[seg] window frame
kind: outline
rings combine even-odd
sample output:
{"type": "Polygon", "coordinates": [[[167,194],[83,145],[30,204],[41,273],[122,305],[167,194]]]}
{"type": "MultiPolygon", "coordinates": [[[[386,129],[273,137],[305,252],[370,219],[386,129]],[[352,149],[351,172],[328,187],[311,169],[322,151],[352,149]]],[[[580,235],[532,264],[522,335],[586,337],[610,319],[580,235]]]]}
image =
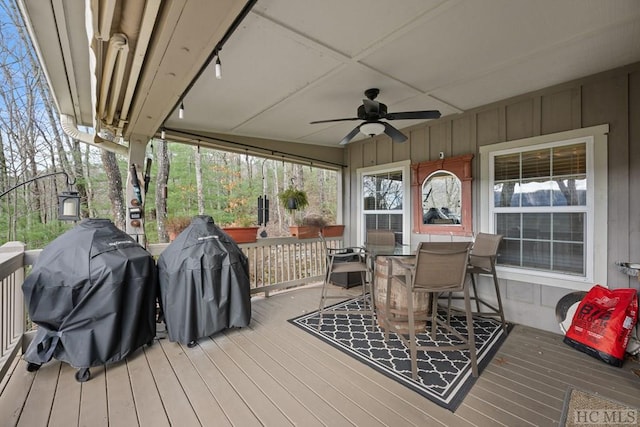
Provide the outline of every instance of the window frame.
{"type": "Polygon", "coordinates": [[[473,206],[471,194],[472,190],[472,165],[473,153],[455,157],[417,163],[411,166],[413,173],[412,181],[413,193],[413,232],[420,234],[469,236],[473,235],[473,223],[472,218],[473,206]],[[458,178],[461,184],[461,223],[453,225],[436,225],[423,223],[422,190],[424,182],[437,171],[444,171],[450,173],[458,178]]]}
{"type": "MultiPolygon", "coordinates": [[[[363,177],[366,175],[374,175],[384,173],[401,171],[402,175],[402,195],[403,199],[402,208],[391,212],[402,212],[402,223],[403,231],[402,236],[403,240],[402,244],[410,245],[411,205],[410,179],[411,180],[410,168],[411,164],[409,160],[356,169],[357,183],[357,237],[357,244],[361,245],[364,244],[366,231],[365,228],[364,214],[363,177]]],[[[381,212],[388,213],[391,211],[381,211],[371,210],[366,213],[372,213],[381,212]]]]}
{"type": "Polygon", "coordinates": [[[492,233],[496,233],[495,214],[501,212],[521,213],[547,211],[570,212],[584,212],[586,217],[584,244],[585,248],[585,276],[519,267],[498,265],[497,269],[501,278],[518,281],[570,289],[587,290],[597,283],[607,286],[607,265],[601,260],[607,260],[607,194],[608,190],[607,169],[607,135],[610,127],[606,124],[597,126],[494,144],[480,147],[481,186],[480,191],[480,230],[492,233]],[[517,153],[539,149],[582,143],[586,143],[587,155],[587,201],[586,206],[556,207],[494,207],[493,202],[494,179],[493,160],[497,155],[517,153]],[[605,242],[596,246],[595,242],[605,242]]]}

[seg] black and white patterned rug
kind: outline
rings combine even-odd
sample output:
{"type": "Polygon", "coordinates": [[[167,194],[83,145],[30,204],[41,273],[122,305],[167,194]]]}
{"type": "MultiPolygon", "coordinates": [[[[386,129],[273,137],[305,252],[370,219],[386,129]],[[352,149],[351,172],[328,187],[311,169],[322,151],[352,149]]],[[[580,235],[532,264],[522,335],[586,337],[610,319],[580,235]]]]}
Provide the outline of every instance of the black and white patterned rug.
{"type": "MultiPolygon", "coordinates": [[[[290,322],[415,391],[437,404],[451,411],[455,411],[477,379],[472,376],[470,363],[467,351],[418,351],[418,381],[412,379],[411,371],[410,352],[400,339],[392,333],[388,342],[384,342],[384,331],[376,325],[372,331],[370,316],[355,313],[341,314],[324,314],[320,332],[318,328],[319,314],[315,311],[289,320],[290,322]]],[[[474,326],[478,363],[480,372],[487,365],[506,337],[505,333],[498,322],[492,319],[474,318],[474,326]]],[[[440,329],[435,343],[427,333],[417,335],[419,345],[447,345],[459,343],[457,337],[442,334],[440,329]]],[[[362,306],[362,297],[348,300],[334,305],[331,309],[338,310],[343,309],[356,310],[362,306]]],[[[451,325],[466,336],[466,319],[462,316],[452,316],[451,325]]]]}

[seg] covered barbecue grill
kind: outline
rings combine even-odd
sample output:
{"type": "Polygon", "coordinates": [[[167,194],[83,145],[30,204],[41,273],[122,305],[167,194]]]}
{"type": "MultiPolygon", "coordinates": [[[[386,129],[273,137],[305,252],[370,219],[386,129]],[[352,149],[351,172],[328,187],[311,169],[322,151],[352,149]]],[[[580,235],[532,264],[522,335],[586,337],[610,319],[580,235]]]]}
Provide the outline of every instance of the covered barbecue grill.
{"type": "Polygon", "coordinates": [[[158,260],[159,281],[162,305],[169,339],[191,346],[196,345],[197,339],[208,336],[229,327],[243,327],[249,325],[251,314],[250,285],[248,259],[237,245],[214,221],[210,216],[195,216],[191,223],[163,252],[158,260]]]}
{"type": "Polygon", "coordinates": [[[90,376],[89,367],[119,361],[143,345],[152,342],[156,331],[157,273],[154,259],[148,252],[127,234],[120,230],[109,219],[87,219],[57,238],[44,248],[22,286],[30,318],[38,325],[36,335],[24,355],[30,371],[36,370],[53,357],[80,369],[76,374],[77,381],[87,381],[90,376]]]}

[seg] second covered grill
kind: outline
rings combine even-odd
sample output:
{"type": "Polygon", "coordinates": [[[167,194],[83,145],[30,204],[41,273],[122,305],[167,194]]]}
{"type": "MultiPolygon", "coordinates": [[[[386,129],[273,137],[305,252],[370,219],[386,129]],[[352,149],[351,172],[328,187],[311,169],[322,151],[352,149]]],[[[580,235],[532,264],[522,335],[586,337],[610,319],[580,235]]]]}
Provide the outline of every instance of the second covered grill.
{"type": "Polygon", "coordinates": [[[213,217],[204,215],[194,217],[191,223],[163,252],[158,260],[159,281],[163,313],[169,339],[191,346],[195,345],[199,338],[206,337],[229,327],[243,327],[249,324],[251,316],[249,269],[248,259],[236,243],[214,223],[213,217]]]}

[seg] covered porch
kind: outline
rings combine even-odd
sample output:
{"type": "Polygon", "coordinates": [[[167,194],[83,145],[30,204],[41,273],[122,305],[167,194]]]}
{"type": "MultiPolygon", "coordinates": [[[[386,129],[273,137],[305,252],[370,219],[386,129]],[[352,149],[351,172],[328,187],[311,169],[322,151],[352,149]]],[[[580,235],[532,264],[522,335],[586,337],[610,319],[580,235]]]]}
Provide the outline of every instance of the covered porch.
{"type": "MultiPolygon", "coordinates": [[[[24,15],[32,19],[30,28],[60,111],[62,128],[75,139],[123,155],[141,171],[148,143],[162,136],[180,142],[341,170],[339,210],[346,226],[345,243],[361,243],[363,227],[359,170],[402,163],[406,169],[416,163],[473,154],[470,222],[473,232],[496,230],[489,228],[486,185],[493,179],[481,158],[488,146],[607,125],[603,175],[596,190],[597,204],[607,211],[589,245],[601,248],[586,261],[599,271],[595,278],[614,287],[635,287],[638,283],[619,272],[614,261],[636,261],[639,254],[638,200],[633,190],[640,168],[638,113],[640,109],[640,58],[636,43],[640,9],[632,2],[620,2],[610,11],[604,3],[592,2],[578,10],[570,2],[558,2],[547,15],[532,3],[511,8],[457,1],[413,2],[414,9],[375,10],[379,24],[361,28],[361,12],[369,3],[337,13],[337,6],[318,12],[312,21],[322,25],[298,28],[303,12],[282,1],[261,2],[249,15],[235,42],[225,36],[236,20],[256,2],[136,2],[137,15],[149,39],[129,40],[143,59],[120,76],[124,93],[99,93],[104,111],[97,111],[90,82],[94,72],[102,79],[111,65],[101,56],[95,69],[88,66],[90,55],[106,53],[112,25],[94,10],[95,41],[103,49],[85,46],[87,10],[78,3],[21,0],[24,15]],[[313,120],[352,116],[364,89],[380,86],[391,111],[438,109],[444,114],[442,120],[404,122],[408,142],[399,145],[384,135],[359,135],[345,148],[337,144],[356,124],[308,125],[313,120]],[[212,65],[223,56],[224,85],[213,78],[212,65]],[[532,32],[517,43],[513,29],[519,26],[532,32]],[[338,14],[346,24],[323,25],[338,14]],[[87,126],[95,132],[80,132],[78,126],[87,126]],[[546,32],[551,21],[560,24],[546,32]],[[465,58],[462,62],[436,59],[465,58]]],[[[76,383],[71,367],[54,361],[31,374],[19,358],[25,336],[20,286],[30,260],[29,254],[0,263],[2,283],[2,381],[0,385],[0,416],[7,425],[367,425],[558,425],[567,389],[573,385],[640,408],[638,364],[630,359],[622,368],[612,368],[563,344],[552,311],[563,294],[592,285],[560,286],[543,281],[500,278],[509,321],[518,323],[455,413],[446,410],[290,324],[287,320],[317,308],[323,264],[316,264],[307,276],[276,274],[273,286],[254,293],[251,326],[240,330],[227,330],[190,348],[161,339],[135,353],[125,362],[93,369],[91,382],[76,383]]],[[[449,234],[415,232],[409,210],[403,233],[412,246],[427,239],[449,238],[449,234]]],[[[122,2],[90,2],[107,10],[122,2]]],[[[408,172],[403,182],[407,196],[413,182],[408,172]]],[[[126,200],[132,200],[133,190],[129,175],[126,200]]],[[[141,231],[128,222],[127,231],[134,236],[141,231]]],[[[404,207],[420,201],[408,196],[404,207]]],[[[257,260],[265,260],[265,253],[257,248],[257,260]]],[[[344,290],[345,298],[360,290],[344,290]]]]}

